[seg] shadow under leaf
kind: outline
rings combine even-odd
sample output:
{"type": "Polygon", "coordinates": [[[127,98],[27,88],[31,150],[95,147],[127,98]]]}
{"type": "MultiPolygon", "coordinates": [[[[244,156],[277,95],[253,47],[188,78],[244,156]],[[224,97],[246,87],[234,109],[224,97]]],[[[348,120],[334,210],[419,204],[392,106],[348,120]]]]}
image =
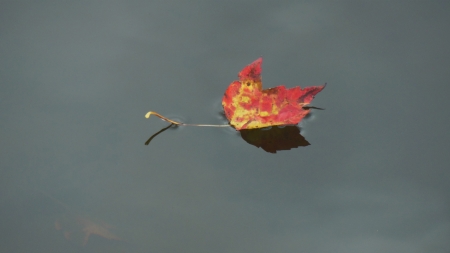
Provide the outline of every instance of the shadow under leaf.
{"type": "Polygon", "coordinates": [[[259,148],[260,147],[267,152],[274,153],[280,150],[288,150],[302,146],[307,146],[311,144],[300,134],[300,128],[296,125],[289,125],[281,127],[274,126],[269,129],[265,128],[261,129],[250,129],[240,130],[241,136],[246,142],[259,148]]]}

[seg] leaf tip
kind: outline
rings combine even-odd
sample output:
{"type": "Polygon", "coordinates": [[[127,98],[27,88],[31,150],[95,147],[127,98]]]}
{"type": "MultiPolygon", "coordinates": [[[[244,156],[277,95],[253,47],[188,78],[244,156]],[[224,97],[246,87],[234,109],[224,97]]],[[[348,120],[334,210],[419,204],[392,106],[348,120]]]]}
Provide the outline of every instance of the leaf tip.
{"type": "Polygon", "coordinates": [[[151,111],[149,111],[145,116],[145,118],[149,118],[153,112],[151,111]]]}

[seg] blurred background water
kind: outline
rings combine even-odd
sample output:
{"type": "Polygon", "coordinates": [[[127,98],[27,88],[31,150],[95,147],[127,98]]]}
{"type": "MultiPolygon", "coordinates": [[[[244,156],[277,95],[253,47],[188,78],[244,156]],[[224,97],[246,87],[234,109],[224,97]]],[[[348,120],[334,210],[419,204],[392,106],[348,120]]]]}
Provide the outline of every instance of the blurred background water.
{"type": "Polygon", "coordinates": [[[3,1],[0,5],[0,138],[1,142],[0,181],[0,252],[346,252],[450,252],[450,217],[449,98],[450,62],[449,3],[445,1],[342,1],[338,2],[282,1],[129,1],[3,1]],[[260,56],[264,56],[262,85],[267,88],[282,84],[288,87],[329,84],[314,100],[312,105],[327,108],[301,122],[302,133],[312,145],[272,154],[248,144],[233,129],[182,127],[167,130],[145,147],[144,141],[168,124],[156,118],[144,119],[145,112],[151,110],[188,123],[223,124],[221,96],[242,68],[260,56]],[[102,229],[111,232],[122,240],[109,240],[102,229]],[[83,244],[86,231],[95,232],[83,244]]]}

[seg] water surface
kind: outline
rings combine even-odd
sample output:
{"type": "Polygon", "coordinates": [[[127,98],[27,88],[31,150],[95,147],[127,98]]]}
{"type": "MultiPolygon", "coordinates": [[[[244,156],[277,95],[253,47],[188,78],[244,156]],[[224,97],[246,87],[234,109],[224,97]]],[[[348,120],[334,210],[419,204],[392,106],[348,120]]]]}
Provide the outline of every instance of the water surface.
{"type": "Polygon", "coordinates": [[[424,3],[399,2],[330,3],[235,1],[220,3],[201,1],[156,2],[136,1],[101,3],[26,2],[2,4],[1,19],[0,129],[1,138],[0,252],[370,252],[449,252],[450,223],[449,206],[449,107],[449,6],[444,0],[424,3]],[[143,142],[168,124],[156,118],[144,119],[145,112],[151,110],[188,123],[222,124],[220,99],[241,68],[263,55],[263,86],[267,88],[282,84],[288,87],[329,84],[314,100],[312,105],[325,108],[300,123],[302,134],[311,145],[273,154],[249,144],[232,129],[183,127],[168,130],[154,138],[148,147],[143,142]],[[80,219],[89,220],[100,235],[92,234],[83,246],[86,226],[80,219]],[[122,240],[109,240],[100,229],[106,229],[122,240]]]}

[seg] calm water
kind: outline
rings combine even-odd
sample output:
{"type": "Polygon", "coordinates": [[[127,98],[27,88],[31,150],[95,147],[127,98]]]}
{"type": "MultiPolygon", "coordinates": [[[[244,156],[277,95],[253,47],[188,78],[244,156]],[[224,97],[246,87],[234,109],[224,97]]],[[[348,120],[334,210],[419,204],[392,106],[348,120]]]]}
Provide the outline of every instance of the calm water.
{"type": "Polygon", "coordinates": [[[1,128],[0,245],[1,252],[298,252],[406,252],[450,252],[450,216],[449,99],[450,61],[449,4],[443,0],[414,4],[408,1],[350,3],[326,3],[234,1],[219,4],[213,1],[132,1],[127,2],[89,3],[22,2],[2,4],[0,12],[0,83],[1,128]],[[144,119],[146,111],[153,110],[171,118],[189,123],[224,124],[220,102],[226,88],[242,68],[260,56],[264,56],[262,85],[267,88],[282,84],[288,87],[328,84],[312,103],[327,110],[315,112],[301,123],[302,134],[311,145],[273,154],[248,144],[234,129],[182,127],[166,130],[145,147],[144,141],[168,124],[156,118],[144,119]]]}

